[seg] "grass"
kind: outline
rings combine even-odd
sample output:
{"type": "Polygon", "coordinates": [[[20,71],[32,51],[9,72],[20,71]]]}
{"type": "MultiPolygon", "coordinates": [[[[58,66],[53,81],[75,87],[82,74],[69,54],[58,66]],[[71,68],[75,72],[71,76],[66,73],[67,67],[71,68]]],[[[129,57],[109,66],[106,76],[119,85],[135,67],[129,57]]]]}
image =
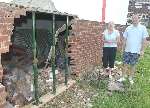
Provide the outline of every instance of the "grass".
{"type": "Polygon", "coordinates": [[[117,61],[122,61],[122,53],[118,52],[117,51],[116,58],[117,61]]]}
{"type": "Polygon", "coordinates": [[[149,34],[150,34],[150,28],[147,29],[149,34]]]}
{"type": "MultiPolygon", "coordinates": [[[[143,58],[140,58],[139,62],[137,66],[137,71],[134,85],[130,86],[128,82],[126,85],[127,85],[127,90],[125,92],[121,93],[117,92],[113,92],[112,96],[108,96],[106,89],[106,87],[105,87],[99,89],[99,95],[94,99],[93,100],[93,108],[150,108],[150,47],[148,47],[147,49],[146,47],[145,53],[143,58]]],[[[117,54],[117,59],[121,60],[121,55],[119,54],[117,54]]],[[[101,82],[103,86],[105,83],[105,86],[106,86],[106,82],[101,82]]]]}

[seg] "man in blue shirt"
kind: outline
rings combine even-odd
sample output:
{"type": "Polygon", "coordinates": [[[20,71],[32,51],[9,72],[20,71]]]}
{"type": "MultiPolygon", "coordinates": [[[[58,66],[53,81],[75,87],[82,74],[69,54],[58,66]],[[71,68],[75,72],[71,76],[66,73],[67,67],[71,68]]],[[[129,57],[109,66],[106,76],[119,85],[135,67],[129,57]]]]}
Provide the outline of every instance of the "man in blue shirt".
{"type": "Polygon", "coordinates": [[[128,77],[131,84],[135,83],[134,82],[133,79],[135,72],[135,65],[137,64],[139,56],[143,55],[144,53],[144,42],[148,36],[148,34],[147,30],[145,26],[140,24],[139,21],[139,16],[136,14],[135,13],[132,17],[132,25],[128,26],[125,31],[123,35],[124,40],[123,49],[124,50],[123,57],[123,65],[124,63],[123,69],[124,67],[123,72],[123,77],[118,80],[119,81],[121,82],[122,81],[126,80],[127,75],[130,76],[128,77]]]}

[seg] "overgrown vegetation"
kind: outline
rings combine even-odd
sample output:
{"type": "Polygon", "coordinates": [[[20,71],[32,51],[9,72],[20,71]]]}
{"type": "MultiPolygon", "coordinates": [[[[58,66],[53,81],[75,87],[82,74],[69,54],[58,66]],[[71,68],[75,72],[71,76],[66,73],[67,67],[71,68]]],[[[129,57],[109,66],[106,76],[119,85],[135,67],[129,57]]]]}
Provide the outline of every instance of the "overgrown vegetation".
{"type": "MultiPolygon", "coordinates": [[[[106,88],[103,88],[99,89],[99,95],[94,99],[93,100],[93,108],[150,108],[150,61],[150,47],[147,47],[145,51],[144,57],[140,58],[139,63],[137,66],[137,71],[135,79],[135,84],[131,86],[130,84],[126,82],[126,91],[122,93],[117,92],[113,92],[112,96],[108,96],[108,94],[106,88]]],[[[118,53],[117,55],[117,59],[120,60],[121,60],[121,54],[118,53]]],[[[103,84],[107,84],[108,83],[102,82],[103,84]]]]}

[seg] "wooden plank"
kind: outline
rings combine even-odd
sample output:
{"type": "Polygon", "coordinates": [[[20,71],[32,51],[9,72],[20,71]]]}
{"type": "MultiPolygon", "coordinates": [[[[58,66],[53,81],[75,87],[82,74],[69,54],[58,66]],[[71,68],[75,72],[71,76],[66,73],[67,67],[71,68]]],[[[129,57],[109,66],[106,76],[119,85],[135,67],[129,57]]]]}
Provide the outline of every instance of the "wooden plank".
{"type": "Polygon", "coordinates": [[[60,85],[57,89],[57,91],[55,95],[51,93],[49,93],[43,96],[39,99],[40,101],[41,102],[43,103],[37,106],[32,104],[30,104],[23,107],[24,108],[42,108],[42,106],[43,106],[47,103],[49,102],[54,98],[64,92],[75,84],[75,81],[73,80],[69,80],[68,82],[68,86],[66,86],[63,84],[60,85]]]}

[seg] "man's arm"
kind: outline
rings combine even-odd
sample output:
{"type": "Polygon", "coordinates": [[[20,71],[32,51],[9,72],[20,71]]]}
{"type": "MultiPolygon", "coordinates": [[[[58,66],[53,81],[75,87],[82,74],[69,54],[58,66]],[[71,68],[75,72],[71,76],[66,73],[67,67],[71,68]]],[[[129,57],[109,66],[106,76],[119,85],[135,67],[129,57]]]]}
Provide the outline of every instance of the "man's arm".
{"type": "Polygon", "coordinates": [[[125,51],[126,43],[128,35],[128,28],[126,28],[124,33],[123,34],[122,40],[123,38],[122,43],[122,52],[124,52],[125,51]]]}
{"type": "Polygon", "coordinates": [[[143,56],[144,54],[145,43],[147,42],[146,38],[144,38],[141,45],[142,45],[141,48],[140,55],[143,56]]]}
{"type": "Polygon", "coordinates": [[[117,31],[117,39],[116,39],[118,44],[120,45],[121,43],[120,37],[120,33],[121,32],[117,31]]]}
{"type": "Polygon", "coordinates": [[[142,45],[141,48],[141,50],[140,55],[143,56],[144,54],[145,43],[147,42],[147,39],[145,38],[149,37],[148,31],[147,31],[146,27],[144,27],[143,32],[143,37],[141,45],[142,45]]]}
{"type": "Polygon", "coordinates": [[[125,50],[126,42],[126,38],[123,37],[122,44],[122,52],[126,51],[125,50]]]}

